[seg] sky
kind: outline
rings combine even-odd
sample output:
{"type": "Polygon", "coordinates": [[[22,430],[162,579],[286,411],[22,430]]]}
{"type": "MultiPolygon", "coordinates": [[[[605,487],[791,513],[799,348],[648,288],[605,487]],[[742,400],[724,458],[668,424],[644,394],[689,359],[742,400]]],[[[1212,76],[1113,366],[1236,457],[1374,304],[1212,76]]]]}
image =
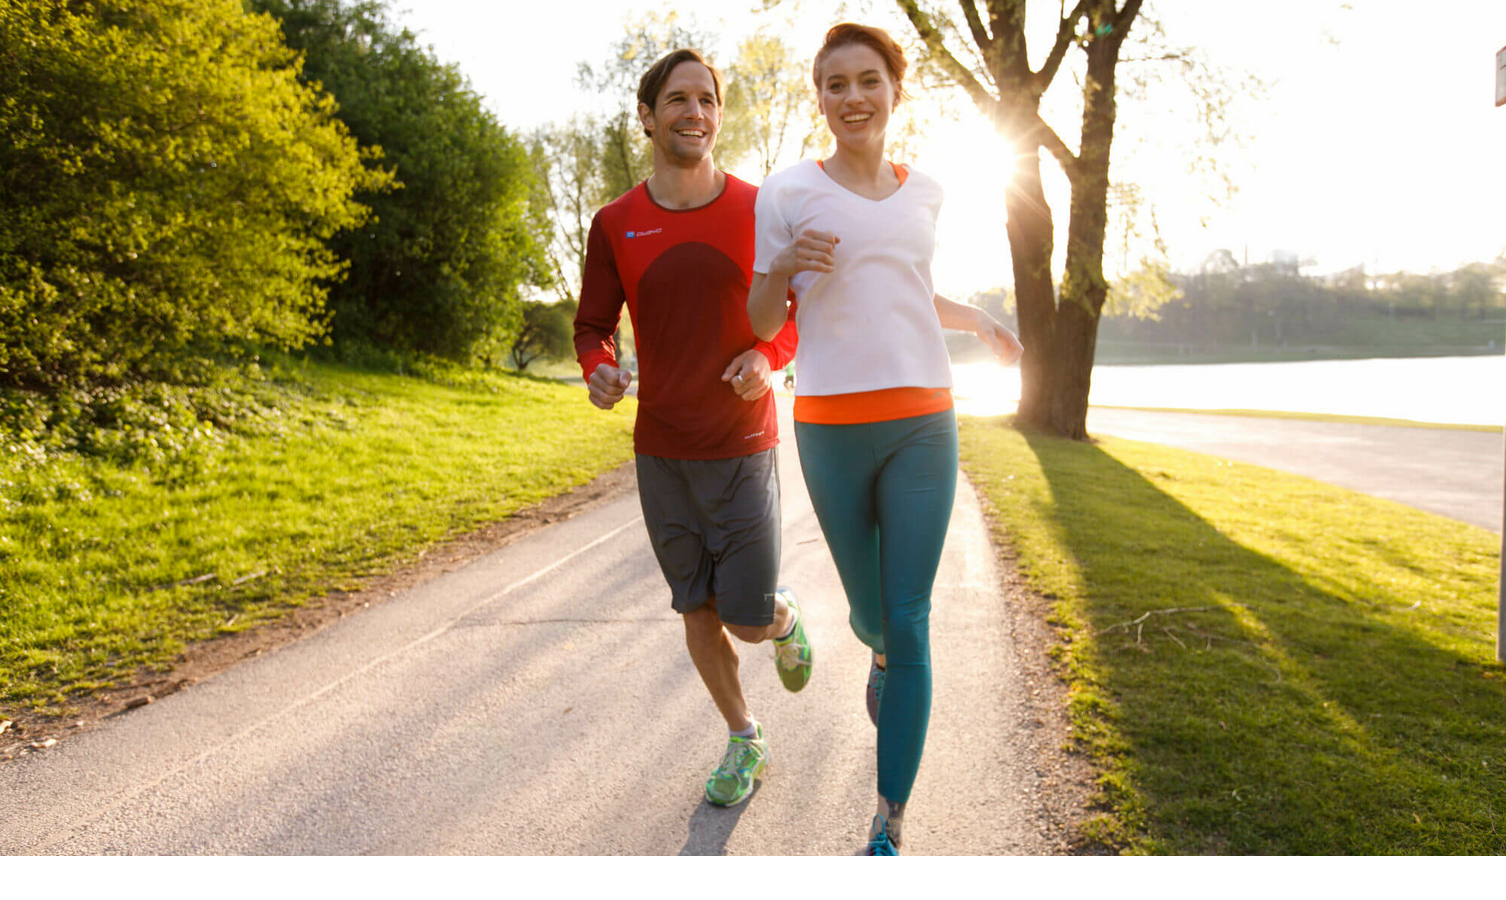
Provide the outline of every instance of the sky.
{"type": "MultiPolygon", "coordinates": [[[[1370,272],[1447,270],[1506,251],[1506,107],[1494,108],[1495,52],[1506,45],[1506,0],[1352,0],[1268,0],[1260,5],[1183,0],[1146,0],[1173,45],[1197,47],[1236,86],[1224,113],[1244,140],[1210,149],[1197,144],[1203,130],[1180,75],[1163,67],[1143,100],[1121,98],[1113,178],[1136,185],[1143,199],[1142,238],[1130,246],[1112,240],[1106,265],[1116,271],[1152,254],[1150,211],[1172,267],[1189,272],[1217,248],[1256,263],[1287,254],[1311,264],[1304,271],[1319,274],[1362,265],[1370,272]],[[1193,159],[1211,152],[1236,190],[1230,198],[1194,172],[1193,159]],[[1264,90],[1244,90],[1249,75],[1264,83],[1264,90]]],[[[723,38],[711,51],[720,64],[731,60],[737,39],[761,27],[784,35],[808,59],[828,26],[846,18],[881,25],[906,41],[913,37],[892,3],[786,0],[771,11],[755,10],[760,0],[720,0],[695,4],[575,0],[507,4],[472,0],[393,0],[399,19],[444,61],[456,63],[504,124],[519,131],[601,109],[605,98],[583,93],[573,84],[577,63],[604,59],[629,17],[651,10],[675,9],[723,38]]],[[[960,298],[1011,282],[1001,203],[1008,169],[1000,164],[1003,145],[962,97],[922,96],[913,101],[928,135],[908,161],[941,180],[946,191],[934,268],[938,291],[960,298]]],[[[1079,116],[1065,70],[1049,95],[1048,122],[1074,147],[1079,116]]],[[[1060,233],[1067,219],[1066,183],[1042,157],[1060,233]]],[[[1057,2],[1031,6],[1032,25],[1053,31],[1057,2]]],[[[1037,65],[1047,37],[1031,45],[1037,65]]]]}

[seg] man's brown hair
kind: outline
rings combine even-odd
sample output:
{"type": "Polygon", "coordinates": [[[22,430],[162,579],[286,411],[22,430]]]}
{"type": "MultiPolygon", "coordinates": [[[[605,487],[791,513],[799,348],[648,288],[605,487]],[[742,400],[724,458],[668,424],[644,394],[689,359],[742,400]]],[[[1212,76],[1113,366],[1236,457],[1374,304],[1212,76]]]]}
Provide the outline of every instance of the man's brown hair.
{"type": "Polygon", "coordinates": [[[819,92],[821,88],[820,69],[825,57],[838,48],[853,44],[861,44],[875,50],[883,60],[896,89],[895,102],[907,99],[908,95],[903,84],[903,78],[908,66],[903,50],[888,32],[880,28],[849,23],[842,23],[832,27],[827,33],[822,46],[815,56],[813,67],[813,79],[819,92]]]}
{"type": "MultiPolygon", "coordinates": [[[[683,48],[671,52],[656,62],[640,79],[637,95],[638,102],[648,107],[651,111],[655,109],[659,93],[675,68],[683,62],[695,62],[704,66],[710,71],[715,89],[717,104],[720,108],[724,104],[722,74],[695,49],[683,48]]],[[[646,126],[644,130],[645,136],[652,137],[650,130],[646,126]]]]}

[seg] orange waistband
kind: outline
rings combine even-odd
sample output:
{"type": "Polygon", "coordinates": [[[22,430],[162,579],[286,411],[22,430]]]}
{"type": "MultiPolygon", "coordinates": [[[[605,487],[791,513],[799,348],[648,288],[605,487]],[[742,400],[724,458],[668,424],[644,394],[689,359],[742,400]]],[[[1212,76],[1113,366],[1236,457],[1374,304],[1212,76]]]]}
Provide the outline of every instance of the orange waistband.
{"type": "Polygon", "coordinates": [[[950,388],[899,387],[872,391],[827,395],[797,395],[793,407],[793,417],[795,421],[813,424],[856,424],[895,420],[939,412],[953,408],[954,404],[950,388]]]}

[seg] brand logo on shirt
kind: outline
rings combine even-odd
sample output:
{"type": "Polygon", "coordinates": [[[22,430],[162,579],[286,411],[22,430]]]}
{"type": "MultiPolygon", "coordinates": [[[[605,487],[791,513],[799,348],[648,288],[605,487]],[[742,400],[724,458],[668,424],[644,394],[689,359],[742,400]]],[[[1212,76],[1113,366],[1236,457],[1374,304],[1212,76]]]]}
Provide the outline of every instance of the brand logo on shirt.
{"type": "Polygon", "coordinates": [[[742,440],[747,440],[755,438],[762,436],[766,432],[762,431],[751,433],[743,436],[742,440]]]}
{"type": "Polygon", "coordinates": [[[663,228],[657,228],[650,230],[636,231],[626,231],[624,236],[628,239],[656,234],[662,232],[663,228]]]}

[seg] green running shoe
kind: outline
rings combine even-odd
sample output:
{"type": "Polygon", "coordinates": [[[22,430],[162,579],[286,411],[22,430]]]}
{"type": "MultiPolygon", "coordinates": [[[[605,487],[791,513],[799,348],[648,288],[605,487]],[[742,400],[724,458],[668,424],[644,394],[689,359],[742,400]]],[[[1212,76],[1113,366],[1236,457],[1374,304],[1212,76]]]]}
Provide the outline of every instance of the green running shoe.
{"type": "Polygon", "coordinates": [[[793,630],[787,638],[774,640],[776,669],[783,686],[791,692],[799,692],[810,680],[813,657],[813,651],[804,628],[803,618],[796,598],[788,588],[782,587],[776,592],[783,597],[794,613],[795,619],[793,630]]]}
{"type": "Polygon", "coordinates": [[[719,766],[705,784],[705,794],[707,801],[714,805],[725,807],[733,806],[747,798],[752,789],[755,779],[765,771],[768,759],[768,748],[762,725],[756,725],[756,736],[747,738],[734,735],[729,737],[729,743],[719,766]]]}

